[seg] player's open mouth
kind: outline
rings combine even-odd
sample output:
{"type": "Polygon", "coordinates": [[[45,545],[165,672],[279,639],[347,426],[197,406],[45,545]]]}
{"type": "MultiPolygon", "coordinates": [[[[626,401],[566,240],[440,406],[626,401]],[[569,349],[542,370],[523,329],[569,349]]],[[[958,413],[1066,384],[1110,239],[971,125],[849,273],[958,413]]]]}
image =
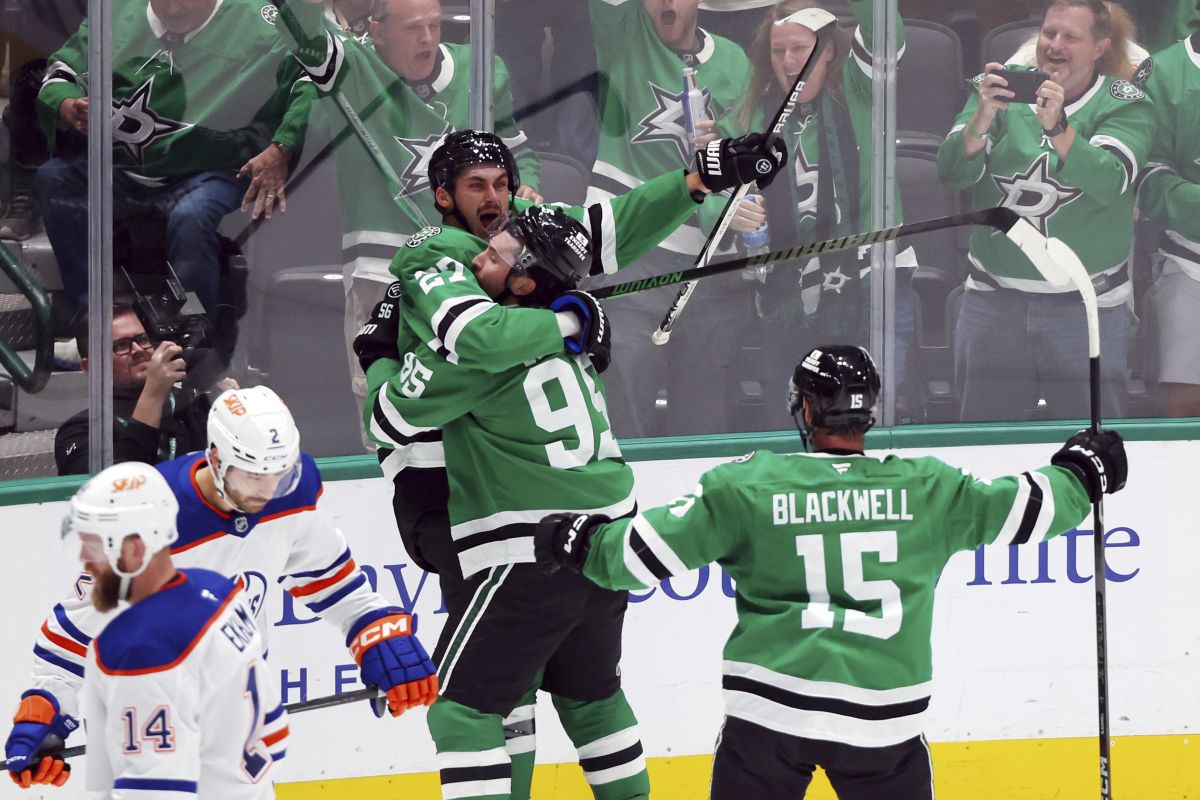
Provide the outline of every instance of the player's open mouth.
{"type": "Polygon", "coordinates": [[[485,229],[489,229],[493,223],[500,217],[499,210],[489,210],[479,212],[479,220],[481,224],[485,229]]]}
{"type": "Polygon", "coordinates": [[[671,10],[661,12],[660,16],[660,20],[665,27],[669,27],[675,24],[678,16],[676,11],[671,10]]]}

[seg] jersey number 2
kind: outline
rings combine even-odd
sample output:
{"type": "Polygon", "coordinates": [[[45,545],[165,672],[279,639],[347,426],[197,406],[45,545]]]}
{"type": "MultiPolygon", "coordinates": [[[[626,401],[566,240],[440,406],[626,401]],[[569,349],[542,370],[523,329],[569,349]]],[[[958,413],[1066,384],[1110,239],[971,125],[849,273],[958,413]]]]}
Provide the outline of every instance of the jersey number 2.
{"type": "MultiPolygon", "coordinates": [[[[843,590],[855,601],[879,601],[882,613],[878,616],[853,609],[845,609],[842,624],[845,631],[886,640],[898,633],[902,623],[902,605],[899,587],[891,580],[865,580],[863,572],[863,561],[865,553],[877,553],[880,563],[895,563],[897,559],[897,532],[889,531],[848,532],[840,535],[843,590]]],[[[804,560],[805,583],[810,601],[800,616],[803,628],[832,628],[835,623],[835,614],[830,604],[824,536],[817,534],[796,536],[797,555],[804,560]]]]}

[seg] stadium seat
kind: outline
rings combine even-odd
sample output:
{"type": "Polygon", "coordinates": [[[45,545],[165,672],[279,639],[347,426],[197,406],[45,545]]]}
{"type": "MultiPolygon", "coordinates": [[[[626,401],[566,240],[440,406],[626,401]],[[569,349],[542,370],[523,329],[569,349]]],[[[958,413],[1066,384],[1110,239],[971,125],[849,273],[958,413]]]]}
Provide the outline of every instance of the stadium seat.
{"type": "Polygon", "coordinates": [[[981,48],[982,62],[979,67],[981,71],[988,62],[1008,63],[1011,57],[1032,37],[1040,30],[1040,19],[1029,20],[1021,20],[996,27],[985,34],[981,48]]]}
{"type": "Polygon", "coordinates": [[[897,74],[897,123],[900,130],[926,133],[940,140],[950,128],[954,118],[963,107],[967,94],[961,47],[958,36],[949,28],[940,24],[921,20],[906,22],[906,43],[904,55],[897,74]]]}
{"type": "Polygon", "coordinates": [[[540,180],[539,191],[548,202],[559,202],[578,206],[584,202],[589,178],[589,171],[582,163],[571,157],[559,154],[542,152],[538,154],[541,159],[540,180]]]}

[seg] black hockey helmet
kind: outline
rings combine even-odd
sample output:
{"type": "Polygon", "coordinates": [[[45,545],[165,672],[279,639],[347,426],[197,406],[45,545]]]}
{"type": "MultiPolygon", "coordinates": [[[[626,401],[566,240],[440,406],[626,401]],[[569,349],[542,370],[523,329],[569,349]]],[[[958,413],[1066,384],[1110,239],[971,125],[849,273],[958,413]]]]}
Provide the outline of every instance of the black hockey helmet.
{"type": "MultiPolygon", "coordinates": [[[[875,423],[874,412],[881,385],[879,374],[869,353],[863,347],[846,345],[825,345],[811,350],[796,367],[789,385],[788,402],[792,415],[802,414],[804,400],[808,400],[812,415],[811,427],[853,426],[868,429],[875,423]]],[[[804,426],[802,415],[797,421],[804,426]]]]}
{"type": "MultiPolygon", "coordinates": [[[[449,133],[434,151],[429,161],[428,176],[431,192],[441,187],[453,193],[453,184],[460,171],[468,166],[489,165],[504,168],[508,176],[510,193],[514,193],[520,184],[519,170],[511,152],[500,137],[487,131],[463,130],[449,133]]],[[[439,205],[437,210],[445,212],[439,205]]]]}
{"type": "Polygon", "coordinates": [[[590,237],[585,227],[559,209],[545,206],[532,206],[521,212],[512,211],[494,223],[488,231],[493,238],[501,232],[507,232],[521,244],[521,250],[514,260],[512,266],[514,275],[529,274],[537,283],[537,290],[531,295],[526,296],[525,301],[534,305],[545,305],[562,293],[575,288],[581,280],[590,273],[593,257],[590,237]]]}

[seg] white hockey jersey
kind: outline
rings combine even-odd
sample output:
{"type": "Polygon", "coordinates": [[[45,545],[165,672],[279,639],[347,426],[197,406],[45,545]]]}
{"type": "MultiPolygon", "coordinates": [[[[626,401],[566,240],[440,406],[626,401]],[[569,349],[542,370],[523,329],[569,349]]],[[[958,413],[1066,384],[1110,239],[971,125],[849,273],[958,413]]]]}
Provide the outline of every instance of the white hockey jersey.
{"type": "MultiPolygon", "coordinates": [[[[203,453],[193,453],[156,466],[170,484],[180,506],[177,522],[179,537],[171,551],[175,564],[182,568],[205,568],[232,578],[240,578],[252,613],[259,614],[268,586],[279,580],[286,590],[313,612],[338,625],[344,639],[354,621],[368,611],[388,607],[386,600],[372,590],[365,574],[356,565],[343,536],[316,508],[323,489],[316,463],[306,454],[302,454],[302,475],[296,491],[268,503],[259,514],[225,513],[206,502],[196,483],[196,473],[207,464],[203,453]]],[[[78,716],[78,691],[83,678],[87,647],[115,614],[100,614],[90,603],[91,578],[84,573],[76,583],[68,599],[54,606],[42,627],[34,647],[33,687],[53,693],[65,715],[78,716]]]]}
{"type": "Polygon", "coordinates": [[[157,592],[116,614],[91,644],[82,701],[88,728],[87,789],[91,800],[140,800],[144,798],[199,798],[203,800],[261,800],[273,797],[274,764],[285,756],[288,730],[286,713],[279,700],[278,686],[263,659],[263,640],[241,586],[209,570],[183,570],[157,592]]]}

